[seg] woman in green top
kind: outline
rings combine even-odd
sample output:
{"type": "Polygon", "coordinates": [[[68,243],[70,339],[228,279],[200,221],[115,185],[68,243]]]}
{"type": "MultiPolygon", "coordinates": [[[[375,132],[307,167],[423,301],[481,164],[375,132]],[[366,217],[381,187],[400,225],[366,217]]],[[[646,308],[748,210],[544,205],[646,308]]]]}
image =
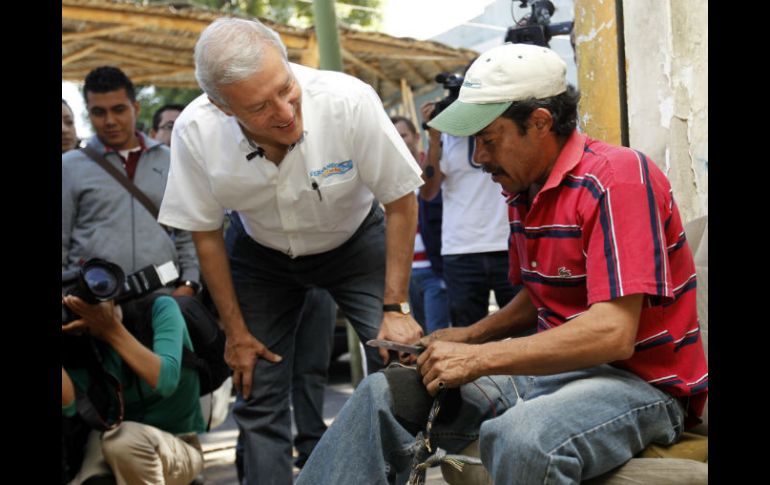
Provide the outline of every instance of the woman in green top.
{"type": "MultiPolygon", "coordinates": [[[[123,424],[106,432],[92,431],[88,440],[82,467],[72,483],[78,484],[94,476],[114,474],[118,483],[189,484],[202,471],[203,459],[196,433],[204,432],[205,426],[199,403],[199,380],[196,370],[181,366],[183,345],[192,350],[192,344],[178,304],[171,297],[163,296],[150,299],[153,336],[151,349],[144,345],[123,325],[121,309],[112,302],[90,305],[75,296],[65,296],[62,302],[82,317],[62,327],[63,331],[69,333],[86,332],[109,345],[103,356],[104,368],[117,377],[123,386],[125,407],[123,424]]],[[[62,412],[66,417],[76,414],[74,387],[88,389],[88,373],[82,369],[66,369],[62,368],[62,412]]]]}

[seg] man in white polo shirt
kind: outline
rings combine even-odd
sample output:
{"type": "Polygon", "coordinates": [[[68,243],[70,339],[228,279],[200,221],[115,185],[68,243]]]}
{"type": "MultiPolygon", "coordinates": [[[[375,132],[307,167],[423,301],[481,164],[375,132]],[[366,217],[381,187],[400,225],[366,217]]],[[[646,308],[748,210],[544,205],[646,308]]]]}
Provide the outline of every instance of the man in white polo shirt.
{"type": "MultiPolygon", "coordinates": [[[[414,190],[422,184],[421,171],[388,118],[376,93],[367,85],[345,74],[320,71],[289,63],[278,34],[256,21],[220,18],[200,35],[195,49],[196,77],[205,94],[189,104],[175,123],[172,139],[171,171],[159,218],[162,223],[192,231],[204,276],[227,333],[226,360],[233,369],[233,382],[245,398],[234,409],[235,418],[245,435],[245,483],[291,484],[291,437],[288,399],[293,356],[293,335],[306,290],[311,287],[327,288],[363,340],[376,337],[414,344],[423,333],[409,313],[407,292],[417,215],[414,190]],[[224,238],[221,230],[226,209],[231,211],[231,224],[224,238]],[[379,202],[385,205],[387,229],[379,202]]],[[[371,369],[382,365],[389,355],[366,348],[371,369]]]]}

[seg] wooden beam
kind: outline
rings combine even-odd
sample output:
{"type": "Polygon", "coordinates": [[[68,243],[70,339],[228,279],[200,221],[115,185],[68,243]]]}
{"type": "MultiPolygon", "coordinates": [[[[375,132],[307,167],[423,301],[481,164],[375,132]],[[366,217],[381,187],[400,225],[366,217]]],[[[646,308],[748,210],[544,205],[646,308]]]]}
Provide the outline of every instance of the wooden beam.
{"type": "Polygon", "coordinates": [[[82,32],[78,32],[62,33],[62,42],[65,43],[74,40],[80,40],[98,37],[103,37],[109,35],[135,30],[138,27],[131,25],[120,26],[100,29],[82,32]]]}
{"type": "Polygon", "coordinates": [[[430,80],[424,76],[414,68],[411,66],[410,62],[406,61],[402,61],[399,65],[403,67],[406,71],[414,77],[418,79],[420,84],[424,84],[430,80]]]}
{"type": "Polygon", "coordinates": [[[122,11],[91,6],[62,5],[62,18],[92,22],[116,24],[137,27],[152,27],[166,29],[188,31],[198,33],[202,32],[211,22],[210,20],[202,20],[162,16],[151,13],[145,13],[138,9],[131,11],[122,11]]]}
{"type": "Polygon", "coordinates": [[[160,65],[164,67],[168,65],[185,66],[194,66],[193,52],[184,50],[139,49],[134,45],[126,43],[119,43],[108,41],[99,42],[103,51],[110,52],[136,60],[150,63],[154,63],[160,60],[160,65]]]}
{"type": "Polygon", "coordinates": [[[347,31],[342,33],[342,39],[346,49],[353,45],[365,45],[367,50],[376,51],[383,48],[411,51],[416,53],[421,52],[455,56],[460,52],[467,52],[473,55],[479,55],[468,49],[458,49],[434,42],[430,41],[423,41],[409,40],[391,36],[384,34],[347,31]]]}
{"type": "Polygon", "coordinates": [[[144,68],[156,70],[181,69],[189,71],[194,70],[194,66],[190,65],[182,65],[151,61],[145,58],[134,56],[129,56],[122,54],[111,52],[102,52],[99,58],[107,59],[115,63],[119,64],[123,63],[137,65],[144,68]]]}
{"type": "Polygon", "coordinates": [[[404,107],[405,116],[411,119],[411,120],[415,126],[418,126],[418,122],[414,100],[412,91],[410,86],[404,78],[401,78],[402,103],[404,107]]]}
{"type": "MultiPolygon", "coordinates": [[[[142,49],[148,48],[170,49],[180,51],[193,51],[197,38],[192,33],[173,31],[156,31],[152,32],[131,27],[132,30],[124,33],[119,33],[115,34],[108,39],[100,38],[97,40],[108,42],[116,42],[120,44],[130,44],[142,49]]],[[[64,33],[62,43],[66,44],[72,41],[64,39],[64,36],[74,32],[64,33]]]]}
{"type": "Polygon", "coordinates": [[[390,80],[388,76],[380,70],[360,60],[354,55],[345,49],[341,47],[341,52],[344,59],[349,61],[356,66],[362,69],[375,75],[379,79],[387,81],[394,85],[396,84],[394,81],[390,80]]]}
{"type": "Polygon", "coordinates": [[[306,66],[317,69],[319,66],[319,53],[315,31],[311,31],[309,35],[306,47],[302,50],[299,63],[306,66]]]}
{"type": "MultiPolygon", "coordinates": [[[[144,27],[191,32],[199,35],[215,18],[200,19],[186,18],[179,16],[171,16],[167,13],[162,15],[149,11],[143,11],[140,7],[135,6],[122,10],[92,6],[68,5],[62,5],[62,18],[90,22],[116,24],[137,28],[144,27]]],[[[299,48],[305,48],[308,42],[306,35],[278,31],[286,47],[299,48]]]]}
{"type": "Polygon", "coordinates": [[[467,64],[472,57],[467,58],[455,56],[423,55],[410,54],[408,51],[389,53],[375,53],[363,51],[350,51],[365,60],[371,58],[375,58],[383,60],[393,60],[397,61],[408,60],[416,62],[449,62],[461,64],[467,64]]]}
{"type": "Polygon", "coordinates": [[[99,44],[92,44],[63,58],[62,59],[62,66],[65,66],[71,63],[87,56],[99,49],[99,44]]]}
{"type": "Polygon", "coordinates": [[[177,76],[183,74],[194,74],[192,69],[178,69],[165,72],[160,72],[143,75],[140,75],[132,77],[132,81],[135,83],[145,83],[156,84],[161,81],[162,78],[169,77],[177,76]]]}

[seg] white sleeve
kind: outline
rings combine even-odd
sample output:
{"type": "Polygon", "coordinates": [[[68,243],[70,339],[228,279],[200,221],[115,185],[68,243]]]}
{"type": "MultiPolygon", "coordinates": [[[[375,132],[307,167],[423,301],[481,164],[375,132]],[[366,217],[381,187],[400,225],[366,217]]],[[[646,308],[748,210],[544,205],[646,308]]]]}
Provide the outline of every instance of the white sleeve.
{"type": "Polygon", "coordinates": [[[387,204],[413,191],[423,184],[421,170],[387,115],[378,96],[370,86],[364,84],[359,100],[353,107],[353,114],[349,128],[354,153],[362,181],[382,204],[387,204]]]}
{"type": "Polygon", "coordinates": [[[196,150],[187,130],[192,129],[191,125],[187,125],[181,130],[175,129],[172,134],[171,151],[171,163],[165,192],[159,213],[159,222],[172,227],[190,231],[207,231],[219,229],[224,221],[224,208],[216,199],[211,190],[208,175],[199,151],[196,150]]]}

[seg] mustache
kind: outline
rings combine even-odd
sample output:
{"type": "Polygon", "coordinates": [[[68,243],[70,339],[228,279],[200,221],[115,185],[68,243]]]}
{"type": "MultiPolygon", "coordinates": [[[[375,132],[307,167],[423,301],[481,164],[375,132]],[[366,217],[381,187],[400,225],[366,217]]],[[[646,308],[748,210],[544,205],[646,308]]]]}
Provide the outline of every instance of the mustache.
{"type": "Polygon", "coordinates": [[[498,175],[507,173],[501,168],[501,167],[497,165],[486,164],[482,166],[482,171],[491,175],[498,175]]]}

